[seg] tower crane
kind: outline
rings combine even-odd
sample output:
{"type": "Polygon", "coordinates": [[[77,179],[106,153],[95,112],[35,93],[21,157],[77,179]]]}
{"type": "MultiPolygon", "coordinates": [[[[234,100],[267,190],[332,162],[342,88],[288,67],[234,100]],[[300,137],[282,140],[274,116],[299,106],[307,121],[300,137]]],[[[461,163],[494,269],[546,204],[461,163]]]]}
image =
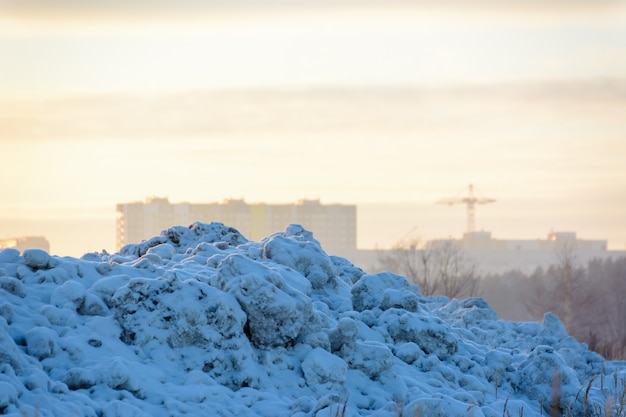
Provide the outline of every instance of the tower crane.
{"type": "Polygon", "coordinates": [[[437,201],[436,204],[445,204],[449,205],[458,204],[467,204],[467,233],[469,234],[475,232],[475,204],[485,204],[495,202],[495,199],[475,196],[473,184],[469,184],[468,195],[466,196],[459,196],[451,198],[444,198],[437,201]]]}

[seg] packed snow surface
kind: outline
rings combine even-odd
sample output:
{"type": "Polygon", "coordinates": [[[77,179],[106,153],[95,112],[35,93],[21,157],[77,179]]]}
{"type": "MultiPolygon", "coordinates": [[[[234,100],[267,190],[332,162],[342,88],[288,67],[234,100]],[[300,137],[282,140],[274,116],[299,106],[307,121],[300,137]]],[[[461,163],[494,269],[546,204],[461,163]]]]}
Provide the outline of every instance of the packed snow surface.
{"type": "Polygon", "coordinates": [[[487,303],[478,298],[459,300],[423,296],[417,286],[392,273],[368,274],[344,259],[327,255],[310,232],[295,224],[258,242],[250,242],[236,230],[219,223],[196,223],[188,227],[174,227],[147,241],[126,246],[118,254],[90,253],[80,259],[51,256],[42,250],[0,250],[0,414],[19,416],[261,416],[459,416],[548,415],[552,406],[583,416],[585,406],[605,405],[614,381],[626,376],[621,363],[607,362],[568,335],[557,317],[547,313],[542,323],[501,322],[487,303]]]}

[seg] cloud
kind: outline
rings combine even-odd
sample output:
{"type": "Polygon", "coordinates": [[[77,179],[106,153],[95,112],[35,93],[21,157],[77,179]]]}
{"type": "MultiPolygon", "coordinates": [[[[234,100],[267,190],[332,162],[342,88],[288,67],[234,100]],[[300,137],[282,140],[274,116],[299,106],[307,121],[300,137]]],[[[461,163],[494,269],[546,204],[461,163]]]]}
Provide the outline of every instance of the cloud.
{"type": "Polygon", "coordinates": [[[623,6],[622,0],[393,0],[382,2],[371,0],[267,0],[258,1],[252,0],[89,0],[0,0],[0,10],[4,14],[23,17],[82,15],[94,15],[92,16],[139,14],[143,15],[211,13],[217,10],[240,11],[251,11],[263,9],[287,9],[292,10],[305,9],[367,8],[420,7],[451,9],[474,9],[483,10],[496,9],[560,11],[579,11],[598,10],[615,7],[623,6]]]}
{"type": "Polygon", "coordinates": [[[0,138],[10,138],[14,141],[101,138],[145,139],[149,140],[188,137],[230,136],[274,134],[299,135],[303,132],[322,135],[341,133],[344,137],[361,134],[364,129],[373,134],[394,134],[410,132],[424,136],[453,132],[459,128],[488,134],[507,122],[531,126],[550,126],[557,131],[568,128],[570,119],[579,120],[590,118],[588,111],[605,108],[606,118],[595,115],[596,125],[621,129],[623,124],[611,115],[623,111],[626,100],[626,79],[604,79],[486,85],[474,85],[434,88],[385,87],[276,90],[269,89],[231,90],[206,90],[146,95],[122,94],[106,94],[35,101],[0,100],[0,138]],[[445,110],[453,107],[464,109],[460,111],[445,110]]]}

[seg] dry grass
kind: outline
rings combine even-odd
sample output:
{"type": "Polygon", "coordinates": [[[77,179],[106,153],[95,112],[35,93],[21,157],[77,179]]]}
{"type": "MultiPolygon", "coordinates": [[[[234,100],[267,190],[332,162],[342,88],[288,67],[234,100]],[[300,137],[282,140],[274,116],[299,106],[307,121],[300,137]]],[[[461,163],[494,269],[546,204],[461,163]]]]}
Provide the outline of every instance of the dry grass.
{"type": "Polygon", "coordinates": [[[605,393],[605,383],[603,374],[600,379],[600,391],[603,395],[603,400],[601,403],[595,402],[591,402],[590,394],[596,377],[594,377],[585,385],[580,389],[573,401],[562,409],[560,405],[562,400],[561,395],[560,384],[553,383],[556,378],[553,378],[552,394],[550,406],[550,417],[626,417],[626,377],[621,377],[616,371],[613,375],[612,387],[608,387],[605,393]],[[582,400],[582,415],[575,411],[575,404],[582,400]]]}
{"type": "Polygon", "coordinates": [[[345,417],[346,410],[347,408],[348,398],[347,398],[342,402],[344,403],[337,403],[337,408],[333,414],[333,407],[332,404],[329,408],[331,417],[345,417]]]}

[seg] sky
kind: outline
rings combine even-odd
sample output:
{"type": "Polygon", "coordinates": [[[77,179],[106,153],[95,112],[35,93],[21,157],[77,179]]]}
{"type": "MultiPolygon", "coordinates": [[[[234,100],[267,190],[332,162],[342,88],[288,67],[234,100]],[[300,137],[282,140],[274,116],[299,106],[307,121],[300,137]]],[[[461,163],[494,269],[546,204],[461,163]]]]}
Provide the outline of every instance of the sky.
{"type": "Polygon", "coordinates": [[[438,199],[462,194],[470,183],[497,203],[477,207],[477,229],[492,231],[495,238],[544,238],[550,230],[576,231],[581,238],[608,240],[610,249],[626,249],[626,21],[626,5],[620,1],[414,1],[378,2],[184,1],[137,2],[0,0],[0,163],[7,177],[0,185],[0,238],[46,234],[54,253],[77,256],[88,251],[114,248],[114,204],[144,200],[148,195],[167,196],[173,202],[211,202],[233,197],[253,202],[288,203],[303,198],[318,198],[325,203],[358,204],[358,245],[363,248],[388,247],[415,229],[425,239],[462,235],[465,228],[465,207],[434,205],[438,199]]]}

